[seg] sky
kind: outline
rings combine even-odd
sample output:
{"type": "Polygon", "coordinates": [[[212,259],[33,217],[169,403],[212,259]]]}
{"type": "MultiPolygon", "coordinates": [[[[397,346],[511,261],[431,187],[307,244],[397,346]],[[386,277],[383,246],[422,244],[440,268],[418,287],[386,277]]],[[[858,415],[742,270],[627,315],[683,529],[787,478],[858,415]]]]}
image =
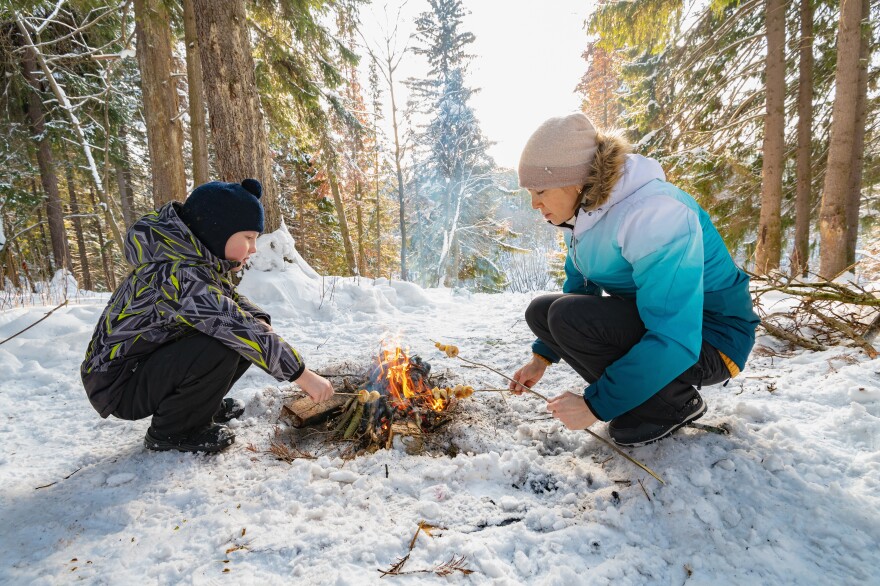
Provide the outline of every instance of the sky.
{"type": "MultiPolygon", "coordinates": [[[[587,65],[581,56],[588,39],[584,29],[584,22],[594,3],[588,0],[504,0],[472,0],[465,3],[471,14],[466,17],[463,28],[477,36],[469,51],[474,57],[470,65],[467,82],[470,87],[481,88],[471,101],[486,137],[496,143],[489,152],[500,167],[516,168],[520,152],[528,137],[544,119],[580,108],[580,98],[573,92],[587,65]]],[[[429,7],[426,0],[393,1],[387,3],[375,2],[362,10],[362,33],[371,44],[384,38],[382,31],[392,28],[398,8],[401,15],[398,31],[399,45],[403,45],[414,30],[415,17],[429,7]],[[388,25],[383,7],[387,7],[388,25]]],[[[424,64],[417,56],[406,54],[397,74],[399,79],[424,76],[424,64]]],[[[402,95],[397,104],[406,104],[406,89],[401,83],[396,89],[402,95]]],[[[365,58],[362,62],[365,81],[368,62],[365,58]]]]}

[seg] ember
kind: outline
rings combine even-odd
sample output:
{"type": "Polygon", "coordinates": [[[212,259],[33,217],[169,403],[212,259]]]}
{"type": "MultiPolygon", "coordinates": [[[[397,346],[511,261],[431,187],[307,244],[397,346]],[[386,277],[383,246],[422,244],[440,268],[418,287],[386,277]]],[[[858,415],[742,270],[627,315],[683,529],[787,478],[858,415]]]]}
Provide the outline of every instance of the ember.
{"type": "MultiPolygon", "coordinates": [[[[446,414],[455,397],[436,387],[432,388],[428,382],[431,367],[418,356],[410,356],[400,345],[389,348],[383,348],[369,372],[365,386],[370,395],[379,395],[378,400],[365,404],[362,409],[355,408],[346,430],[354,433],[343,433],[344,438],[358,437],[369,438],[368,444],[384,447],[390,446],[394,435],[420,436],[426,431],[436,428],[446,420],[446,414]]],[[[343,421],[348,410],[343,410],[343,421]]]]}
{"type": "Polygon", "coordinates": [[[312,426],[331,417],[330,428],[333,437],[353,442],[352,448],[372,450],[390,447],[395,436],[399,437],[408,451],[422,451],[425,435],[448,422],[451,413],[458,400],[471,396],[474,391],[470,386],[457,385],[453,388],[440,386],[443,377],[430,377],[431,366],[416,355],[412,355],[397,343],[383,345],[373,363],[360,378],[354,374],[351,383],[347,378],[343,380],[343,387],[327,402],[314,404],[308,398],[298,399],[285,406],[285,417],[297,427],[312,426]]]}

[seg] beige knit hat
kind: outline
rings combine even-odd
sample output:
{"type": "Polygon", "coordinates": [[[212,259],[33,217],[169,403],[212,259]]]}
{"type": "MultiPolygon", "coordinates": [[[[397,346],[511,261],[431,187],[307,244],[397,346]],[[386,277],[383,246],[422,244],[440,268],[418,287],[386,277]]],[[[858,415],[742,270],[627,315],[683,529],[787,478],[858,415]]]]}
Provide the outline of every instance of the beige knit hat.
{"type": "Polygon", "coordinates": [[[520,187],[530,189],[540,190],[573,185],[582,185],[586,183],[597,148],[597,132],[590,120],[582,112],[574,112],[565,116],[551,118],[542,123],[528,140],[520,158],[518,171],[520,187]]]}

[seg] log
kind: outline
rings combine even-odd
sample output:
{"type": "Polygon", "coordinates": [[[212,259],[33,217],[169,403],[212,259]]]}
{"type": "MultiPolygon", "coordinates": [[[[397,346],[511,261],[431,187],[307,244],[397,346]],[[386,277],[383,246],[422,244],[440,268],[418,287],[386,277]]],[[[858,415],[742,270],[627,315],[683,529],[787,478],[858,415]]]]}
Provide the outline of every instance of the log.
{"type": "Polygon", "coordinates": [[[327,420],[340,412],[348,400],[347,396],[335,395],[326,401],[317,403],[308,397],[290,400],[283,405],[280,418],[289,422],[296,428],[301,428],[316,425],[327,420]]]}

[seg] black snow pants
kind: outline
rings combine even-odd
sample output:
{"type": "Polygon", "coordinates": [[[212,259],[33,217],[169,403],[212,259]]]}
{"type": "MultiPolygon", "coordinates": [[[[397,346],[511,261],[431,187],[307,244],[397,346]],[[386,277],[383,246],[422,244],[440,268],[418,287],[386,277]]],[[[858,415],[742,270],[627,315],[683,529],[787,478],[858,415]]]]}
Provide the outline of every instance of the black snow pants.
{"type": "Polygon", "coordinates": [[[140,360],[131,378],[123,389],[122,398],[113,415],[126,420],[141,419],[152,415],[152,429],[159,435],[177,435],[210,424],[214,415],[218,412],[223,398],[252,363],[211,336],[198,333],[164,345],[140,360]]]}
{"type": "MultiPolygon", "coordinates": [[[[565,294],[551,294],[536,297],[526,310],[526,320],[533,333],[564,360],[589,383],[594,383],[608,366],[628,352],[645,334],[646,330],[638,312],[635,300],[589,295],[565,294]]],[[[730,378],[730,372],[717,350],[704,340],[697,362],[643,403],[626,413],[648,421],[676,421],[679,416],[675,414],[696,394],[701,386],[720,383],[730,378]]]]}

